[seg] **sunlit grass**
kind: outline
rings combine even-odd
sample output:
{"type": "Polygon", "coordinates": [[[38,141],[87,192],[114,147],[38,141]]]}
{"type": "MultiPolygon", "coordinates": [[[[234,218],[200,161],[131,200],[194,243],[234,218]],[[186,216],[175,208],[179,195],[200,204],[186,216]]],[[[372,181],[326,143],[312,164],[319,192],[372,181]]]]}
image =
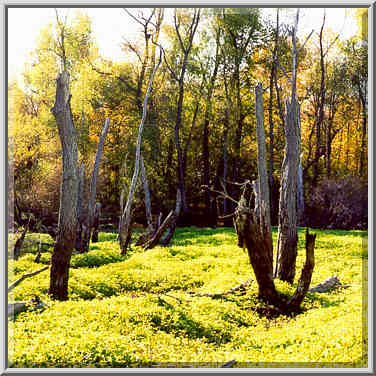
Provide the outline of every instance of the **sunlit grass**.
{"type": "MultiPolygon", "coordinates": [[[[41,313],[29,312],[20,314],[14,322],[9,321],[10,332],[9,355],[14,367],[140,367],[161,366],[167,362],[180,364],[189,363],[194,366],[209,364],[216,367],[221,363],[234,359],[237,367],[292,367],[292,364],[309,367],[364,367],[366,363],[362,333],[362,298],[363,284],[367,282],[362,266],[367,260],[366,240],[367,231],[328,231],[312,230],[317,234],[315,254],[316,263],[311,284],[318,283],[333,275],[337,275],[342,283],[351,287],[322,294],[309,293],[303,304],[304,312],[294,318],[281,316],[269,319],[258,314],[253,309],[260,304],[257,299],[257,285],[246,254],[236,246],[236,234],[230,228],[202,229],[191,227],[178,229],[169,247],[159,247],[146,251],[134,246],[128,256],[121,256],[116,234],[101,233],[98,243],[92,244],[89,254],[72,256],[69,286],[70,301],[64,302],[52,302],[48,296],[49,270],[23,282],[15,288],[10,300],[29,300],[32,294],[38,295],[51,307],[41,313]],[[232,294],[221,299],[193,296],[188,292],[221,292],[249,279],[253,281],[246,295],[232,294]]],[[[39,269],[44,265],[34,264],[35,252],[31,251],[16,261],[9,260],[9,268],[15,272],[10,281],[26,272],[39,269]]],[[[299,230],[299,251],[297,263],[297,280],[304,262],[304,229],[299,230]]],[[[276,280],[277,289],[282,293],[291,294],[295,287],[276,280]]],[[[52,253],[46,252],[41,261],[47,264],[52,253]]],[[[276,228],[272,238],[276,241],[276,228]]]]}

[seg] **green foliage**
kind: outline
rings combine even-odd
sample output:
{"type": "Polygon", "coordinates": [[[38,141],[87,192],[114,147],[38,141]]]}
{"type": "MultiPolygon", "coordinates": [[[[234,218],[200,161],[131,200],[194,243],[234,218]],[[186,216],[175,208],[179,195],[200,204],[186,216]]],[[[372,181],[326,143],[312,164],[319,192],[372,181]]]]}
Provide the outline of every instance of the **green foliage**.
{"type": "MultiPolygon", "coordinates": [[[[88,255],[72,255],[70,275],[70,300],[66,302],[51,301],[47,295],[49,270],[24,281],[11,293],[10,300],[28,300],[32,294],[36,294],[51,307],[40,313],[31,312],[21,313],[14,322],[9,321],[9,358],[13,367],[135,367],[166,366],[167,362],[179,367],[184,363],[216,367],[220,364],[235,358],[237,367],[364,367],[367,355],[363,352],[367,343],[362,322],[362,314],[368,308],[362,297],[367,287],[366,231],[314,231],[317,235],[312,286],[333,275],[337,275],[342,283],[351,287],[321,294],[309,293],[303,303],[304,312],[294,317],[277,316],[269,318],[260,313],[265,307],[257,298],[257,285],[246,255],[236,245],[236,234],[229,228],[178,228],[170,247],[158,247],[145,252],[136,246],[128,259],[120,255],[116,234],[100,233],[99,242],[92,245],[88,255]],[[254,280],[245,295],[239,292],[215,299],[203,296],[195,296],[187,292],[216,293],[225,291],[250,278],[254,280]]],[[[30,253],[8,264],[15,273],[11,282],[24,273],[41,267],[33,263],[34,254],[30,253]]],[[[299,229],[299,252],[297,262],[298,276],[304,262],[304,229],[299,229]]],[[[290,296],[296,287],[276,280],[279,293],[290,296]]],[[[273,240],[276,241],[276,229],[273,229],[273,240]]]]}

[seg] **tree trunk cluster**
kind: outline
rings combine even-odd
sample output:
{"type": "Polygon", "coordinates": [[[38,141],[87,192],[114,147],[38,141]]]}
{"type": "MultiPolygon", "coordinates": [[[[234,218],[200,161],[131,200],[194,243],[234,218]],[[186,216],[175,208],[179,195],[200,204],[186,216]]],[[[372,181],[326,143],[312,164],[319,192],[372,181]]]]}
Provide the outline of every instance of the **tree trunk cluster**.
{"type": "Polygon", "coordinates": [[[256,216],[254,211],[250,210],[245,200],[243,196],[239,202],[235,214],[234,222],[239,241],[238,245],[247,247],[248,254],[258,285],[258,294],[259,298],[267,303],[275,306],[285,314],[289,314],[293,312],[299,312],[301,304],[309,288],[310,283],[314,266],[314,248],[316,235],[310,235],[307,228],[306,235],[306,259],[296,291],[291,298],[286,299],[279,295],[275,287],[273,276],[273,260],[270,256],[269,240],[262,228],[259,226],[260,221],[256,216]]]}
{"type": "Polygon", "coordinates": [[[136,244],[142,246],[145,250],[150,249],[154,247],[159,244],[165,246],[167,246],[172,238],[182,209],[182,200],[180,190],[177,190],[176,205],[175,210],[171,210],[171,211],[164,220],[161,225],[161,214],[159,217],[155,227],[154,227],[153,231],[149,231],[145,234],[140,237],[136,244]]]}

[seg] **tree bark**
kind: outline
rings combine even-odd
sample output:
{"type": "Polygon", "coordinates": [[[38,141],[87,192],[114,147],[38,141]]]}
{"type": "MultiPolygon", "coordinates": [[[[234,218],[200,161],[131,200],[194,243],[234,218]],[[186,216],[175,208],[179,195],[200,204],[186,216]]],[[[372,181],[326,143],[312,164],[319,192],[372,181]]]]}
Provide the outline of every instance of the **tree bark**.
{"type": "Polygon", "coordinates": [[[291,91],[291,99],[286,101],[285,136],[285,152],[282,169],[279,209],[279,221],[277,243],[277,253],[276,276],[281,280],[293,283],[295,275],[295,269],[297,253],[297,244],[298,240],[297,229],[297,197],[298,179],[300,148],[300,130],[299,126],[300,112],[300,107],[296,97],[296,88],[298,57],[298,52],[296,46],[296,36],[299,17],[299,8],[296,14],[295,23],[292,34],[292,68],[291,91]]]}
{"type": "Polygon", "coordinates": [[[77,224],[76,243],[75,248],[79,253],[82,248],[82,238],[84,222],[85,218],[84,219],[83,206],[84,199],[85,183],[85,166],[82,162],[79,172],[78,194],[77,201],[77,224]]]}
{"type": "Polygon", "coordinates": [[[62,147],[62,161],[63,167],[61,187],[59,216],[57,237],[51,261],[50,283],[49,292],[53,299],[62,300],[68,300],[68,294],[69,265],[73,248],[75,248],[77,216],[78,180],[78,164],[77,133],[73,121],[70,103],[71,95],[69,89],[69,73],[64,71],[57,77],[56,100],[52,112],[56,120],[62,147]]]}
{"type": "Polygon", "coordinates": [[[131,238],[131,224],[132,220],[131,211],[132,204],[138,178],[140,167],[141,148],[142,138],[142,134],[146,118],[147,112],[147,108],[148,100],[151,90],[153,82],[154,76],[159,67],[161,63],[162,55],[162,48],[160,51],[160,57],[158,63],[155,67],[150,77],[148,87],[145,95],[144,102],[142,118],[139,126],[137,142],[136,149],[136,158],[134,170],[130,188],[126,205],[122,215],[120,219],[119,228],[119,238],[120,242],[121,254],[125,255],[131,238]]]}
{"type": "Polygon", "coordinates": [[[93,218],[93,225],[92,230],[93,228],[92,237],[92,241],[93,243],[98,242],[99,229],[100,219],[101,209],[101,205],[98,201],[95,206],[95,208],[93,218]]]}
{"type": "Polygon", "coordinates": [[[297,253],[297,243],[298,239],[297,232],[297,185],[299,158],[299,153],[298,130],[296,122],[298,107],[298,103],[294,102],[290,103],[287,99],[286,104],[285,139],[286,146],[284,159],[282,166],[282,172],[279,207],[279,222],[277,242],[277,265],[276,276],[280,279],[292,283],[295,276],[295,268],[297,253]]]}
{"type": "MultiPolygon", "coordinates": [[[[210,78],[206,101],[206,108],[204,118],[203,136],[202,141],[203,165],[203,185],[209,188],[210,182],[209,142],[209,128],[210,120],[212,109],[212,97],[213,93],[219,65],[219,41],[220,33],[217,29],[216,44],[216,51],[215,64],[213,72],[210,78]]],[[[212,225],[214,221],[212,217],[211,202],[211,193],[209,189],[206,189],[204,193],[205,210],[205,214],[208,219],[209,225],[212,225]]]]}
{"type": "Polygon", "coordinates": [[[149,185],[145,168],[144,161],[142,155],[140,155],[141,171],[141,177],[143,185],[145,198],[145,207],[147,223],[148,230],[151,231],[153,230],[153,224],[151,206],[151,202],[149,185]]]}
{"type": "Polygon", "coordinates": [[[171,222],[165,235],[159,243],[163,246],[167,246],[170,242],[174,234],[181,211],[182,203],[180,191],[178,189],[177,193],[175,210],[172,222],[171,222]]]}
{"type": "Polygon", "coordinates": [[[30,217],[29,216],[29,221],[25,226],[23,231],[21,235],[17,240],[15,243],[14,248],[14,259],[17,260],[21,255],[21,251],[24,240],[27,232],[29,228],[30,217]]]}
{"type": "Polygon", "coordinates": [[[320,62],[321,74],[320,89],[319,110],[319,114],[318,118],[316,122],[316,149],[314,163],[314,167],[313,184],[316,185],[318,180],[319,172],[319,160],[322,153],[321,150],[321,126],[323,122],[324,118],[325,89],[325,67],[323,45],[323,31],[325,23],[325,14],[324,12],[323,22],[321,27],[319,36],[320,46],[320,62]]]}
{"type": "Polygon", "coordinates": [[[260,218],[260,227],[264,232],[265,241],[268,243],[269,251],[269,257],[273,260],[273,252],[271,228],[270,209],[270,201],[268,179],[267,171],[266,150],[265,139],[264,116],[263,89],[261,82],[255,88],[256,112],[256,129],[258,150],[258,178],[256,184],[258,184],[258,198],[257,203],[260,213],[259,220],[260,218]]]}
{"type": "Polygon", "coordinates": [[[296,291],[291,298],[287,300],[280,296],[276,290],[273,278],[273,260],[270,256],[269,246],[265,238],[263,229],[259,226],[260,220],[253,211],[253,214],[247,206],[247,203],[243,195],[240,200],[235,212],[234,223],[238,238],[238,246],[247,248],[248,254],[258,285],[258,297],[262,300],[277,307],[282,313],[287,314],[300,311],[300,306],[308,290],[311,281],[314,265],[314,253],[315,235],[310,235],[307,228],[306,237],[306,259],[296,291]]]}
{"type": "Polygon", "coordinates": [[[274,133],[273,110],[273,101],[274,85],[274,81],[276,81],[276,59],[278,47],[279,39],[279,8],[277,8],[276,21],[276,26],[275,43],[272,56],[272,63],[270,75],[269,90],[269,108],[268,106],[269,114],[269,176],[269,181],[270,203],[270,209],[271,217],[274,217],[275,210],[274,205],[274,185],[273,178],[274,164],[273,166],[274,158],[274,133]]]}
{"type": "Polygon", "coordinates": [[[90,188],[90,195],[89,199],[88,206],[87,216],[83,227],[80,252],[83,253],[88,252],[89,248],[90,241],[93,229],[94,220],[95,204],[96,195],[97,181],[99,171],[100,163],[102,158],[104,143],[109,127],[110,123],[110,119],[106,118],[104,126],[99,140],[98,147],[96,154],[95,162],[92,174],[90,188]]]}

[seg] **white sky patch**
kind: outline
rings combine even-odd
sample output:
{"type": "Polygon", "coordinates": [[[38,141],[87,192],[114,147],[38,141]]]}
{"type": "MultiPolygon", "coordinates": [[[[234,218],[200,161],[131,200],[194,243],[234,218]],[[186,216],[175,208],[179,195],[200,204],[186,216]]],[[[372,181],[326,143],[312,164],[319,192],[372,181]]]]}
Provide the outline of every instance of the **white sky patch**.
{"type": "MultiPolygon", "coordinates": [[[[55,8],[8,8],[8,69],[9,79],[19,78],[26,61],[30,58],[30,54],[35,47],[40,30],[46,25],[56,21],[55,8]]],[[[122,8],[85,8],[92,22],[93,35],[98,45],[101,56],[114,60],[125,60],[125,55],[120,48],[124,37],[130,40],[139,32],[141,27],[132,19],[125,12],[122,8]]],[[[344,27],[345,13],[345,8],[331,8],[326,10],[326,27],[330,28],[335,32],[342,30],[342,38],[347,38],[355,34],[357,30],[355,23],[352,17],[348,14],[344,27]]],[[[303,35],[307,34],[313,29],[318,33],[321,26],[323,13],[323,8],[302,8],[299,27],[299,34],[303,35]]],[[[76,10],[75,8],[59,9],[59,17],[64,18],[68,11],[68,20],[73,18],[76,10]]],[[[274,21],[276,9],[265,9],[264,11],[269,14],[274,21]]],[[[291,15],[295,14],[295,9],[288,11],[291,15]]],[[[135,10],[130,9],[134,14],[135,10]]]]}

